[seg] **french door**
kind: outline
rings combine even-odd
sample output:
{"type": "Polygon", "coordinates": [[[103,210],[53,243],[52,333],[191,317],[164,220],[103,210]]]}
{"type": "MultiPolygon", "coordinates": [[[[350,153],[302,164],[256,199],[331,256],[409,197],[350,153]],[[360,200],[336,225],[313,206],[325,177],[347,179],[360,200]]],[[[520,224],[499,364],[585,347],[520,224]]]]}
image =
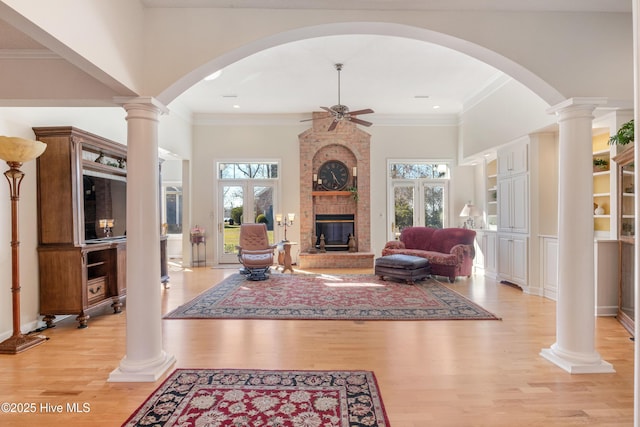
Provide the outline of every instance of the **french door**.
{"type": "Polygon", "coordinates": [[[239,243],[240,225],[244,223],[251,223],[264,222],[267,226],[270,242],[274,243],[274,205],[276,186],[274,181],[250,179],[248,180],[220,181],[218,185],[218,204],[219,208],[218,217],[218,263],[237,263],[237,247],[239,243]]]}
{"type": "Polygon", "coordinates": [[[414,180],[393,180],[391,184],[391,199],[389,217],[391,221],[388,234],[390,240],[396,239],[404,228],[412,226],[425,226],[437,228],[443,228],[447,226],[448,182],[441,180],[427,180],[418,179],[414,180]]]}

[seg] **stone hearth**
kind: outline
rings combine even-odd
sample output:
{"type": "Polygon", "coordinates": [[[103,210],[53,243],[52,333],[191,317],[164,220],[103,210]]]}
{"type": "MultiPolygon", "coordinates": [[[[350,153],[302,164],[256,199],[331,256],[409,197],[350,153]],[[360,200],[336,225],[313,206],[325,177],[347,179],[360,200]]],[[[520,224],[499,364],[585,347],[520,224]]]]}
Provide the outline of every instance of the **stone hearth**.
{"type": "MultiPolygon", "coordinates": [[[[321,268],[325,267],[340,268],[373,268],[373,255],[370,244],[370,135],[350,122],[340,122],[334,131],[326,132],[332,120],[326,117],[326,112],[314,112],[312,128],[299,135],[300,153],[300,247],[299,263],[301,268],[321,268]],[[354,215],[355,227],[356,252],[314,253],[315,218],[317,214],[354,215]],[[315,191],[313,177],[323,163],[329,160],[339,160],[347,166],[350,172],[357,166],[357,178],[358,200],[348,191],[315,191]]],[[[352,186],[352,177],[350,177],[349,186],[352,186]]]]}

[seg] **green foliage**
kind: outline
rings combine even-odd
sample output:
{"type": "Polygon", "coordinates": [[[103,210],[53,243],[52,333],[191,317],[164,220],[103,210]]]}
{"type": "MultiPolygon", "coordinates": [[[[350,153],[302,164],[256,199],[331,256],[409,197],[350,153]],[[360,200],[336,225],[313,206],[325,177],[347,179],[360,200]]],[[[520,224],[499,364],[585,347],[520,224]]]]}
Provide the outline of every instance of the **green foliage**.
{"type": "Polygon", "coordinates": [[[352,196],[355,202],[356,200],[356,203],[359,199],[359,196],[357,187],[350,187],[346,189],[353,194],[352,195],[352,196]]]}
{"type": "Polygon", "coordinates": [[[240,225],[242,220],[243,211],[243,207],[242,206],[238,206],[231,209],[231,217],[236,225],[240,225]]]}
{"type": "Polygon", "coordinates": [[[256,223],[261,223],[268,224],[268,218],[263,214],[259,214],[256,218],[256,223]]]}
{"type": "Polygon", "coordinates": [[[606,166],[608,165],[608,161],[606,159],[598,158],[594,158],[593,161],[593,165],[596,166],[606,166]]]}
{"type": "Polygon", "coordinates": [[[626,145],[634,141],[634,120],[630,120],[630,121],[622,125],[620,129],[615,134],[610,137],[609,141],[609,145],[626,145]]]}

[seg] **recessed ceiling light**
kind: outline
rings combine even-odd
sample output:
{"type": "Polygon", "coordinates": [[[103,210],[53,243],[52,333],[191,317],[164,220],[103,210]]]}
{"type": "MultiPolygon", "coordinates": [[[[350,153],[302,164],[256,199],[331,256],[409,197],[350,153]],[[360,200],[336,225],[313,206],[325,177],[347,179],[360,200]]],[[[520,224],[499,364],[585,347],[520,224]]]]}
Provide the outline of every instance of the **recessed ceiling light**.
{"type": "Polygon", "coordinates": [[[427,95],[415,95],[414,98],[419,99],[426,99],[430,97],[427,95]]]}
{"type": "Polygon", "coordinates": [[[438,109],[441,107],[439,105],[435,105],[434,104],[433,109],[438,109]]]}
{"type": "Polygon", "coordinates": [[[234,104],[233,107],[235,109],[239,109],[240,107],[240,105],[236,104],[234,104]]]}
{"type": "Polygon", "coordinates": [[[204,78],[205,81],[211,81],[216,79],[221,76],[222,72],[222,69],[219,70],[211,74],[204,78]]]}
{"type": "Polygon", "coordinates": [[[234,94],[230,94],[226,95],[222,95],[222,98],[237,98],[238,96],[234,94]]]}

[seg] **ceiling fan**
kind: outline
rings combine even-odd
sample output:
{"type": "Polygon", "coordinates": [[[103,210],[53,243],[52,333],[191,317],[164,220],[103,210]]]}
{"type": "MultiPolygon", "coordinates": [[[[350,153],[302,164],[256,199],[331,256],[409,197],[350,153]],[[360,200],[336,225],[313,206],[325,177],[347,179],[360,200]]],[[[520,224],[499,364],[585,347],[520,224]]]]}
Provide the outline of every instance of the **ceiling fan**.
{"type": "MultiPolygon", "coordinates": [[[[326,118],[333,116],[333,120],[327,131],[333,131],[337,126],[340,121],[348,121],[365,126],[371,126],[373,123],[354,117],[363,114],[375,113],[372,109],[364,109],[350,112],[348,106],[340,104],[340,73],[344,64],[339,63],[334,66],[338,72],[338,103],[329,108],[320,106],[320,108],[328,112],[330,114],[326,118]]],[[[301,120],[304,121],[314,120],[313,119],[301,120]]]]}

